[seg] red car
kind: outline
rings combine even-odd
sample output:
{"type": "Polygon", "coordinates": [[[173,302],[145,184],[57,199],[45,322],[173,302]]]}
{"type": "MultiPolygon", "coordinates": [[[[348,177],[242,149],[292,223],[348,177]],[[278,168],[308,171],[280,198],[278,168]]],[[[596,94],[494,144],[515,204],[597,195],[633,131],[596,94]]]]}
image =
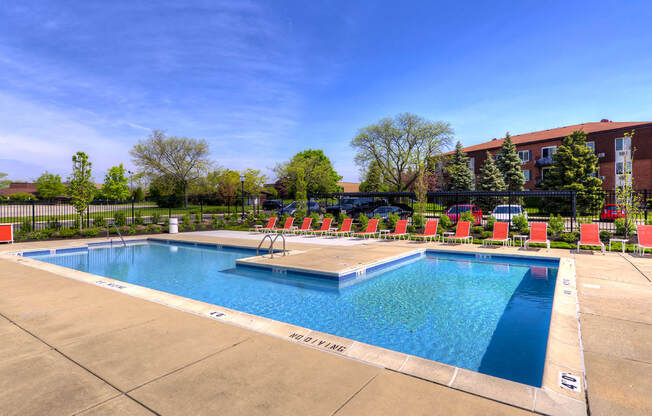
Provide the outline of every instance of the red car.
{"type": "Polygon", "coordinates": [[[454,205],[449,208],[446,214],[451,220],[453,224],[456,224],[459,218],[462,214],[466,212],[471,211],[475,220],[474,225],[481,225],[482,219],[483,214],[481,209],[475,205],[454,205]]]}
{"type": "Polygon", "coordinates": [[[600,214],[600,221],[612,221],[618,218],[623,218],[625,215],[623,211],[621,206],[616,204],[605,204],[600,214]]]}

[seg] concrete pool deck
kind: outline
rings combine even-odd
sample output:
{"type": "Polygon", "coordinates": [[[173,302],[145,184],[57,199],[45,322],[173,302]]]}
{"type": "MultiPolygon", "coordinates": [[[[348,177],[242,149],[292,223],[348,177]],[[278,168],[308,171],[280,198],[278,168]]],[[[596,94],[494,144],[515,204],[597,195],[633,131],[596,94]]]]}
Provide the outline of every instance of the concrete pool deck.
{"type": "MultiPolygon", "coordinates": [[[[85,414],[148,414],[149,409],[162,414],[284,414],[295,411],[312,414],[520,414],[526,411],[483,397],[482,389],[500,389],[500,382],[466,388],[475,395],[393,370],[391,361],[380,367],[180,311],[10,261],[0,260],[0,337],[10,342],[0,344],[0,409],[9,409],[9,414],[72,414],[88,409],[85,414]]],[[[589,408],[592,414],[649,414],[652,410],[649,395],[652,371],[651,260],[613,253],[605,255],[575,254],[565,250],[526,252],[514,248],[485,249],[475,246],[449,246],[436,243],[368,242],[365,246],[345,247],[288,242],[288,248],[302,253],[273,259],[278,262],[304,264],[308,258],[321,260],[324,269],[337,262],[355,266],[423,247],[461,251],[539,255],[575,259],[589,408]]],[[[165,238],[247,246],[257,246],[257,240],[215,237],[190,233],[165,238]]],[[[46,242],[0,246],[1,251],[80,246],[89,240],[46,242]]],[[[561,408],[532,408],[549,413],[565,414],[561,408]]],[[[465,383],[465,372],[456,376],[458,383],[465,383]]]]}

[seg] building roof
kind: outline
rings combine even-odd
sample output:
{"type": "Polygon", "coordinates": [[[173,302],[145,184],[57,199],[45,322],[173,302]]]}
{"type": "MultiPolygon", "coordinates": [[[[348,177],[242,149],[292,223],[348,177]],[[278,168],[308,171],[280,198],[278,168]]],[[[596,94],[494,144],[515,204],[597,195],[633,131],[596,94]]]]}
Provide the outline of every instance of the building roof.
{"type": "Polygon", "coordinates": [[[11,182],[8,188],[0,189],[0,195],[5,196],[12,195],[18,193],[27,193],[36,194],[36,187],[33,183],[21,182],[11,182]]]}
{"type": "MultiPolygon", "coordinates": [[[[584,123],[550,129],[528,133],[511,136],[512,142],[516,145],[520,145],[535,142],[553,139],[559,139],[567,136],[577,130],[582,130],[587,133],[592,133],[611,130],[621,128],[631,128],[646,124],[652,124],[650,121],[644,122],[615,122],[607,120],[603,120],[599,122],[594,122],[584,123]]],[[[504,138],[499,139],[493,139],[487,142],[463,148],[465,152],[469,152],[496,149],[503,145],[504,138]]]]}

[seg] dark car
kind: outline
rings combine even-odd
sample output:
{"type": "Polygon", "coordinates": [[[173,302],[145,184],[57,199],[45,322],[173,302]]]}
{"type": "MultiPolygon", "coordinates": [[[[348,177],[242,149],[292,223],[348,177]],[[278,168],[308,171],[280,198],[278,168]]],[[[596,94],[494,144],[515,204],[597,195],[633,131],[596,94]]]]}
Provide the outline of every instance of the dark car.
{"type": "Polygon", "coordinates": [[[602,209],[600,215],[600,221],[612,221],[616,219],[625,217],[624,210],[623,212],[622,206],[615,204],[606,204],[602,209]]]}
{"type": "Polygon", "coordinates": [[[397,206],[382,206],[377,208],[370,213],[370,217],[374,217],[379,216],[381,219],[386,220],[390,214],[398,215],[399,217],[403,218],[412,214],[397,206]]]}
{"type": "Polygon", "coordinates": [[[332,205],[326,208],[326,212],[335,216],[339,215],[340,212],[343,212],[347,215],[351,215],[355,212],[359,213],[364,206],[374,202],[374,198],[360,198],[344,197],[339,200],[337,204],[332,205]]]}
{"type": "Polygon", "coordinates": [[[404,216],[408,216],[410,217],[414,214],[414,210],[410,205],[402,203],[393,203],[392,206],[398,207],[402,209],[403,213],[404,216]]]}
{"type": "Polygon", "coordinates": [[[473,225],[481,225],[482,219],[483,214],[481,209],[475,205],[466,204],[464,205],[454,205],[450,207],[446,214],[451,220],[453,224],[456,224],[459,218],[463,213],[471,211],[473,216],[475,220],[473,225]]]}
{"type": "MultiPolygon", "coordinates": [[[[293,200],[293,202],[285,206],[277,211],[278,216],[287,215],[292,216],[296,214],[297,208],[297,202],[293,200]]],[[[322,213],[322,209],[319,204],[315,201],[310,201],[309,205],[309,211],[312,213],[322,213]]],[[[307,211],[308,210],[308,206],[306,206],[307,211]]]]}
{"type": "Polygon", "coordinates": [[[379,207],[388,205],[388,201],[385,199],[375,199],[371,199],[366,201],[359,204],[354,205],[352,209],[347,212],[347,215],[349,215],[353,218],[358,218],[362,214],[371,217],[373,211],[379,207]]]}
{"type": "Polygon", "coordinates": [[[265,200],[262,205],[262,209],[265,210],[277,210],[281,208],[281,201],[279,200],[265,200]]]}

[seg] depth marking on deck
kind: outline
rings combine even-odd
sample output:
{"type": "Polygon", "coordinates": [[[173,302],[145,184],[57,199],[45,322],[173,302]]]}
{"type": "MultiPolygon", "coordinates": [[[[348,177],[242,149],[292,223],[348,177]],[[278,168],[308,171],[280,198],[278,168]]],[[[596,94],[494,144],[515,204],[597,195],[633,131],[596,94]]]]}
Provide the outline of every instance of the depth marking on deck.
{"type": "Polygon", "coordinates": [[[120,289],[120,290],[128,288],[127,287],[127,286],[101,280],[99,280],[94,283],[98,284],[103,285],[114,288],[120,289]]]}
{"type": "Polygon", "coordinates": [[[600,285],[590,284],[584,283],[583,286],[588,288],[599,289],[600,287],[600,285]]]}
{"type": "Polygon", "coordinates": [[[323,349],[336,352],[343,353],[347,347],[343,345],[333,343],[329,341],[305,335],[295,333],[289,334],[289,338],[299,343],[310,345],[323,349]]]}
{"type": "Polygon", "coordinates": [[[558,381],[560,387],[566,389],[573,391],[579,391],[579,378],[573,374],[564,372],[559,372],[559,376],[558,381]]]}
{"type": "Polygon", "coordinates": [[[221,318],[225,316],[226,316],[226,314],[222,312],[218,311],[213,311],[207,314],[213,318],[221,318]]]}

